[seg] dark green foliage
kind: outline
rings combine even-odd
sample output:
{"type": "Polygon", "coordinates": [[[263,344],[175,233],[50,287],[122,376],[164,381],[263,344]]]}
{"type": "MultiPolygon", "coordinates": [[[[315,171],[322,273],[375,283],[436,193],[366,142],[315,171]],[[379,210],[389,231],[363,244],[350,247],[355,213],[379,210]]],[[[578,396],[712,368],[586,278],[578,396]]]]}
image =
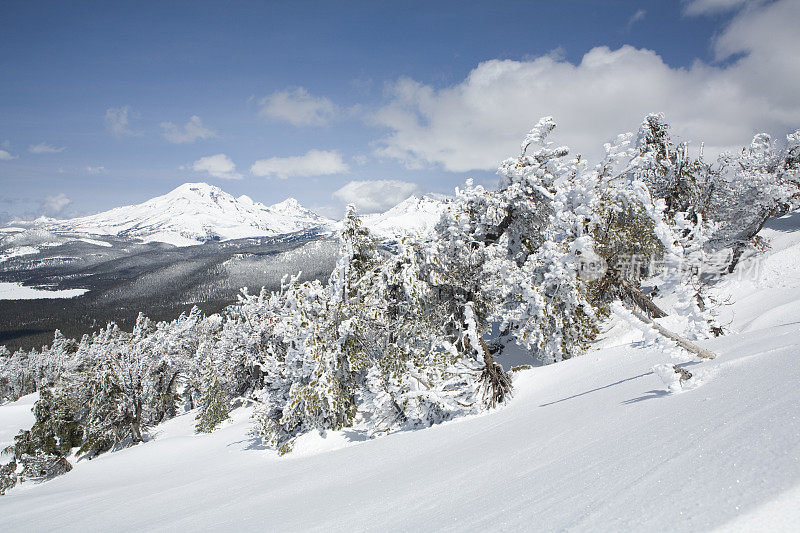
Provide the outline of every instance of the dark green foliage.
{"type": "Polygon", "coordinates": [[[34,407],[35,423],[30,430],[22,431],[16,436],[13,451],[14,457],[18,460],[25,455],[33,456],[43,454],[62,457],[70,454],[72,448],[81,444],[83,435],[83,431],[77,419],[76,414],[66,397],[54,395],[50,389],[41,389],[39,398],[34,407]]]}
{"type": "Polygon", "coordinates": [[[209,433],[213,431],[220,423],[229,418],[229,414],[227,396],[224,390],[220,384],[216,373],[211,362],[207,361],[204,365],[201,387],[201,394],[199,402],[199,412],[196,418],[197,422],[196,427],[197,431],[209,433]]]}
{"type": "MultiPolygon", "coordinates": [[[[623,206],[616,206],[610,202],[602,206],[604,211],[601,215],[602,222],[595,228],[593,235],[596,245],[596,251],[605,262],[607,267],[620,269],[630,265],[630,258],[640,258],[643,262],[642,266],[646,267],[647,261],[660,259],[663,255],[663,246],[654,231],[654,223],[641,206],[631,202],[623,206]]],[[[631,277],[637,278],[646,273],[643,269],[630,273],[631,277]]]]}
{"type": "Polygon", "coordinates": [[[710,184],[710,167],[701,160],[689,156],[687,143],[673,145],[668,132],[669,126],[661,115],[651,114],[646,117],[641,129],[640,145],[639,149],[642,156],[651,158],[652,164],[642,177],[654,198],[663,199],[666,204],[665,216],[673,222],[680,212],[693,222],[697,222],[698,216],[703,214],[710,184]]]}
{"type": "Polygon", "coordinates": [[[38,455],[34,456],[28,455],[23,455],[19,461],[22,466],[22,471],[19,476],[21,481],[30,480],[36,482],[40,482],[49,480],[57,476],[62,475],[72,470],[72,466],[64,457],[53,455],[38,455]]]}
{"type": "Polygon", "coordinates": [[[14,460],[5,465],[0,465],[0,496],[5,494],[5,492],[16,484],[17,480],[16,472],[17,464],[14,460]]]}

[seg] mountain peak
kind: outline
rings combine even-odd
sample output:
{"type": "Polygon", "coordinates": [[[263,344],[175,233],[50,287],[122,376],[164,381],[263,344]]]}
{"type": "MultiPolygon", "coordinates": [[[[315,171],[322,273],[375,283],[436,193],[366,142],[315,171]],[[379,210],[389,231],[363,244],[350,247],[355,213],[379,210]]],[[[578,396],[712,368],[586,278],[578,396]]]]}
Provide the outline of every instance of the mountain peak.
{"type": "Polygon", "coordinates": [[[204,182],[188,182],[178,186],[170,192],[183,191],[204,191],[209,190],[218,191],[222,190],[218,187],[204,182]]]}
{"type": "Polygon", "coordinates": [[[193,196],[207,196],[220,195],[231,196],[218,187],[204,182],[188,182],[177,187],[165,195],[164,196],[169,197],[182,196],[180,197],[193,196]]]}
{"type": "Polygon", "coordinates": [[[364,223],[375,233],[385,238],[399,238],[405,235],[413,234],[420,235],[428,235],[432,233],[442,214],[447,209],[449,201],[446,197],[438,198],[426,195],[422,196],[412,195],[385,212],[363,216],[364,223]]]}
{"type": "Polygon", "coordinates": [[[271,206],[270,207],[276,210],[282,211],[293,210],[306,210],[295,198],[290,197],[282,201],[271,206]]]}
{"type": "Polygon", "coordinates": [[[101,235],[111,235],[139,238],[143,240],[165,242],[181,246],[197,244],[211,240],[224,240],[257,237],[270,237],[330,225],[330,221],[304,208],[295,200],[291,198],[271,207],[255,202],[246,196],[236,198],[217,187],[204,182],[183,183],[166,194],[151,199],[139,204],[120,207],[98,214],[74,219],[54,221],[43,221],[38,225],[43,228],[65,232],[101,235]]]}

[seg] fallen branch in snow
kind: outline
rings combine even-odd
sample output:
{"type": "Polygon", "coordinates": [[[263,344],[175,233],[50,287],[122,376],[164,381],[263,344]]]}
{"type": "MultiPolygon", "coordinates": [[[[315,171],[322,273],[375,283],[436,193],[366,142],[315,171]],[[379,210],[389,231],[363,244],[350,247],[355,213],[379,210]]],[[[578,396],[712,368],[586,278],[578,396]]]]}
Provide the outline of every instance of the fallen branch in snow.
{"type": "Polygon", "coordinates": [[[620,276],[615,276],[614,279],[622,293],[628,298],[621,298],[623,303],[637,319],[651,326],[662,335],[673,341],[682,348],[702,358],[713,359],[717,356],[711,351],[698,346],[654,321],[651,317],[660,318],[668,315],[661,309],[645,294],[632,283],[620,276]]]}
{"type": "Polygon", "coordinates": [[[616,278],[619,286],[635,305],[647,312],[650,317],[659,318],[666,316],[668,314],[661,309],[645,294],[642,291],[627,280],[620,276],[616,278]]]}
{"type": "Polygon", "coordinates": [[[653,327],[661,334],[674,342],[684,349],[702,358],[709,359],[714,359],[716,354],[704,348],[697,346],[688,340],[660,325],[637,309],[633,306],[630,310],[635,317],[653,327]]]}

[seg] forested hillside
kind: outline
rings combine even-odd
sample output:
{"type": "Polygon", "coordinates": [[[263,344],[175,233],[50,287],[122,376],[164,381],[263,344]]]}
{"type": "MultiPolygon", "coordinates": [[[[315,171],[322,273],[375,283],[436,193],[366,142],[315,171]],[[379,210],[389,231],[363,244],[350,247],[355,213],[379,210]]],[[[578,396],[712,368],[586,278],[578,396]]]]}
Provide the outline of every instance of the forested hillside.
{"type": "MultiPolygon", "coordinates": [[[[631,403],[693,388],[735,369],[751,350],[738,343],[760,342],[756,336],[726,342],[732,328],[721,287],[741,279],[744,262],[749,269],[770,245],[762,230],[768,222],[800,207],[800,131],[779,142],[759,133],[750,145],[709,162],[682,142],[674,142],[662,115],[647,115],[637,133],[624,133],[605,145],[606,158],[593,163],[555,142],[554,119],[542,118],[524,139],[517,155],[500,163],[498,188],[492,190],[468,182],[447,205],[433,233],[386,243],[373,236],[350,206],[339,234],[337,263],[328,281],[302,281],[289,271],[279,292],[242,293],[238,302],[221,313],[206,316],[197,309],[173,321],[155,323],[142,314],[130,333],[112,323],[98,333],[71,340],[57,333],[50,347],[12,352],[0,348],[0,404],[38,392],[31,427],[19,432],[8,445],[0,477],[0,492],[12,491],[69,471],[78,463],[87,476],[92,469],[81,464],[134,445],[148,449],[176,427],[223,435],[205,442],[222,442],[245,425],[252,429],[251,447],[290,455],[334,434],[358,442],[503,408],[492,417],[506,424],[539,424],[542,432],[558,430],[561,437],[498,432],[486,435],[473,417],[464,426],[485,449],[486,456],[501,455],[507,439],[534,439],[544,458],[555,448],[569,450],[572,432],[583,454],[592,452],[582,428],[569,426],[570,400],[588,394],[569,380],[604,389],[634,380],[622,340],[635,331],[642,346],[644,370],[662,378],[664,388],[630,399],[631,403]],[[529,421],[522,410],[551,405],[562,414],[529,421]],[[509,368],[511,359],[533,366],[553,365],[564,370],[509,368]],[[565,362],[588,354],[596,364],[565,362]]],[[[667,425],[688,431],[706,415],[682,401],[667,425]]],[[[623,455],[640,457],[634,447],[645,445],[641,432],[623,455]]],[[[669,437],[654,418],[653,444],[669,437]]],[[[523,461],[527,453],[517,449],[504,465],[523,461]]],[[[612,413],[611,431],[623,431],[624,421],[612,413]]],[[[153,460],[139,452],[125,454],[125,461],[153,460]]],[[[788,365],[789,346],[774,347],[788,365]]],[[[721,382],[731,386],[746,379],[739,374],[721,382]]],[[[457,425],[430,434],[449,436],[457,425]]],[[[690,476],[697,465],[680,461],[690,476]]],[[[503,484],[497,480],[490,493],[503,492],[503,484]]],[[[403,437],[421,442],[438,437],[403,437]]],[[[545,500],[564,490],[554,487],[545,500]]],[[[348,469],[345,453],[336,457],[348,469]]],[[[635,430],[646,431],[639,418],[635,430]]]]}

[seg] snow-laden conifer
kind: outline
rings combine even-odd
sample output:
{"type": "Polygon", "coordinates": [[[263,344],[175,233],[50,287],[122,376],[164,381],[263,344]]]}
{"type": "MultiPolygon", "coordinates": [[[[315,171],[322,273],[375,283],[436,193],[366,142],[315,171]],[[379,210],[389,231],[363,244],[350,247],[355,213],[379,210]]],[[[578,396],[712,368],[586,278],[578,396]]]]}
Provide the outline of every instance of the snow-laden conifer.
{"type": "Polygon", "coordinates": [[[198,408],[196,429],[200,432],[210,433],[221,423],[229,418],[229,413],[227,395],[221,385],[215,368],[210,358],[207,358],[204,362],[201,369],[202,379],[200,387],[200,396],[198,404],[198,408]]]}
{"type": "MultiPolygon", "coordinates": [[[[501,330],[546,362],[559,361],[579,353],[596,334],[597,314],[588,297],[588,283],[580,276],[585,262],[594,260],[594,245],[589,231],[595,192],[585,184],[585,165],[580,158],[568,159],[569,149],[550,142],[549,135],[556,128],[552,117],[544,117],[526,137],[519,156],[505,161],[498,170],[501,177],[499,190],[491,192],[468,183],[465,189],[458,191],[458,202],[439,224],[438,289],[452,293],[453,311],[463,326],[460,346],[487,356],[486,368],[490,368],[490,350],[483,339],[492,322],[499,322],[501,330]]],[[[495,380],[504,379],[499,370],[495,380]]]]}
{"type": "Polygon", "coordinates": [[[797,157],[800,150],[797,146],[796,133],[787,137],[787,150],[783,153],[777,149],[769,135],[762,133],[756,135],[749,146],[745,147],[737,154],[725,153],[720,156],[718,174],[710,200],[711,208],[716,219],[720,222],[714,235],[712,245],[714,249],[732,248],[732,253],[728,271],[732,273],[743,253],[751,247],[759,244],[755,238],[768,219],[791,206],[798,192],[797,173],[797,157]]]}

